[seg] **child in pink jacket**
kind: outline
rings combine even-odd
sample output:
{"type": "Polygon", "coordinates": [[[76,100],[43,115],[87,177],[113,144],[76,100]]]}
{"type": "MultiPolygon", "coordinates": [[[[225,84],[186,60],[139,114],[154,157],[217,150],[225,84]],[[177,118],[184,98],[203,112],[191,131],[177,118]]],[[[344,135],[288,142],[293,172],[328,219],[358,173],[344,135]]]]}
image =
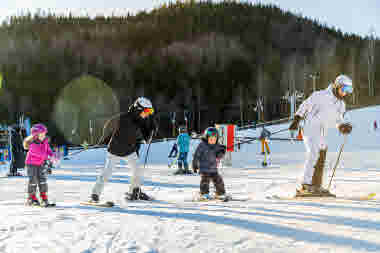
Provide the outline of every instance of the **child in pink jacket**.
{"type": "Polygon", "coordinates": [[[24,148],[28,150],[25,162],[29,179],[28,186],[28,194],[27,205],[34,205],[49,206],[48,198],[47,193],[48,189],[47,180],[47,168],[45,165],[46,162],[56,159],[50,147],[49,143],[49,139],[46,135],[47,133],[47,128],[42,124],[35,124],[31,129],[31,135],[24,139],[24,148]],[[37,184],[39,189],[41,200],[41,205],[36,195],[37,184]]]}

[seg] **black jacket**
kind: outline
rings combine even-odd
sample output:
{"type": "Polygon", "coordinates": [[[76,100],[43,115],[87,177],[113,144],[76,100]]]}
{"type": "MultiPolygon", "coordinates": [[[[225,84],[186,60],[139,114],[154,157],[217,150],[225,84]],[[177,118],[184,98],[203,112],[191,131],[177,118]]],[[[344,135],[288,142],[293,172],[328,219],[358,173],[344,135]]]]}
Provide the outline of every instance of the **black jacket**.
{"type": "Polygon", "coordinates": [[[138,152],[139,142],[140,144],[143,140],[148,141],[151,135],[157,128],[155,121],[150,117],[144,119],[139,116],[138,112],[127,112],[119,115],[110,121],[107,131],[111,136],[108,145],[108,152],[114,155],[119,156],[127,156],[134,152],[138,152]]]}
{"type": "Polygon", "coordinates": [[[196,168],[201,173],[213,173],[218,172],[218,168],[217,159],[222,159],[225,154],[226,150],[226,146],[218,144],[208,144],[206,139],[202,138],[200,143],[197,148],[193,156],[193,162],[192,160],[193,169],[196,168]]]}

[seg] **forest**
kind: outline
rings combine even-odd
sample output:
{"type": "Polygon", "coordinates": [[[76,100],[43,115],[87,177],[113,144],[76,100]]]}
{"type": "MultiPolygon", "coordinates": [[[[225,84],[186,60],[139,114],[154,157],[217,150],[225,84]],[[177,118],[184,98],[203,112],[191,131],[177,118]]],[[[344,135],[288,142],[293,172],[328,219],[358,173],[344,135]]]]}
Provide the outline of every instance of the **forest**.
{"type": "Polygon", "coordinates": [[[3,78],[0,94],[0,121],[8,124],[15,121],[20,113],[31,117],[33,121],[44,122],[52,129],[51,134],[58,136],[65,132],[72,132],[74,128],[89,128],[89,120],[101,133],[102,123],[114,113],[127,110],[129,105],[137,96],[146,96],[154,102],[161,129],[160,137],[172,136],[172,115],[176,112],[176,125],[184,124],[186,112],[189,129],[199,132],[211,124],[218,123],[234,123],[240,125],[259,120],[266,121],[289,117],[289,106],[286,95],[297,90],[301,100],[316,90],[326,88],[340,72],[349,75],[353,80],[355,92],[346,100],[350,109],[376,103],[379,99],[380,57],[379,42],[376,38],[344,33],[338,29],[281,9],[273,5],[268,5],[225,1],[216,3],[209,1],[180,1],[160,6],[152,10],[118,16],[77,17],[72,15],[60,15],[42,11],[37,13],[11,17],[0,26],[0,68],[3,78]],[[258,98],[262,99],[264,111],[263,116],[259,118],[256,106],[258,98]],[[66,121],[65,130],[57,130],[66,121]],[[75,92],[76,96],[67,97],[75,92]]]}

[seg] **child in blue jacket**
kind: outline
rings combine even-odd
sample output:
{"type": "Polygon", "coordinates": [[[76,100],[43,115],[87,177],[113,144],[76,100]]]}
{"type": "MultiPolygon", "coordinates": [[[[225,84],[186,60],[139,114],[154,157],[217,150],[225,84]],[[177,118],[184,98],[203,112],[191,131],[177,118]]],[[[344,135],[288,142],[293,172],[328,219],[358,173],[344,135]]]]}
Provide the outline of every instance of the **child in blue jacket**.
{"type": "Polygon", "coordinates": [[[180,134],[177,138],[177,146],[179,151],[178,162],[178,169],[174,174],[178,175],[181,174],[191,174],[193,173],[189,170],[187,158],[189,151],[190,141],[190,137],[187,131],[186,127],[180,127],[179,130],[180,134]]]}

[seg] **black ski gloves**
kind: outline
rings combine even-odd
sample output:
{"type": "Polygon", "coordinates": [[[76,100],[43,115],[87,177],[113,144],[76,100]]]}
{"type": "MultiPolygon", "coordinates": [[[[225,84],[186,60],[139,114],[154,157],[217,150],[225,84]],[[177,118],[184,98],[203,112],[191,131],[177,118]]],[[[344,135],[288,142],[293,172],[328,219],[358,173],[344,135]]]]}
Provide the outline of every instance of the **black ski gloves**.
{"type": "Polygon", "coordinates": [[[350,134],[352,130],[352,125],[349,123],[343,123],[339,125],[338,128],[340,132],[341,133],[345,135],[348,134],[350,134]]]}
{"type": "Polygon", "coordinates": [[[295,115],[295,116],[292,123],[290,124],[289,129],[289,130],[294,131],[298,129],[299,125],[299,123],[302,119],[302,117],[298,115],[295,115]]]}
{"type": "Polygon", "coordinates": [[[216,157],[219,159],[223,158],[224,154],[225,156],[226,150],[226,146],[223,145],[223,147],[222,145],[216,153],[216,157]]]}

